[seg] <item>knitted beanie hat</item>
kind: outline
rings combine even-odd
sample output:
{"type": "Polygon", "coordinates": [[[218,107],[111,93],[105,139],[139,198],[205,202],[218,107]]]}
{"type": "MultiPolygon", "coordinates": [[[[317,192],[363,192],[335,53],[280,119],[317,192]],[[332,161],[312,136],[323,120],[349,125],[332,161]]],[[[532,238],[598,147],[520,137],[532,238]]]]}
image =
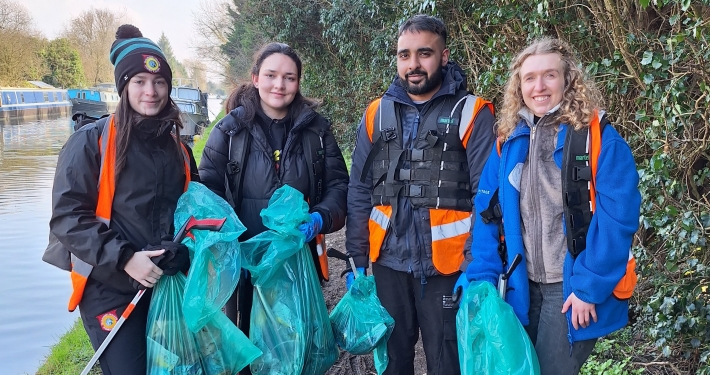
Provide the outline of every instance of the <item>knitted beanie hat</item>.
{"type": "Polygon", "coordinates": [[[124,24],[117,29],[116,38],[111,47],[109,59],[114,66],[115,83],[120,97],[125,86],[134,75],[144,72],[161,75],[168,82],[169,92],[172,88],[172,72],[160,47],[149,39],[145,38],[137,27],[129,24],[124,24]]]}

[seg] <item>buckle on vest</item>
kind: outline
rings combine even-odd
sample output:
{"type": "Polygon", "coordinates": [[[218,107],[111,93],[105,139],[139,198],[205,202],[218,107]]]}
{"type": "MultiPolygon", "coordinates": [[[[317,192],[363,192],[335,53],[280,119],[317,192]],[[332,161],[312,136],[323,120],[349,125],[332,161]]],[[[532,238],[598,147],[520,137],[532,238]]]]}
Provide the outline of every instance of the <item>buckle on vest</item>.
{"type": "Polygon", "coordinates": [[[411,152],[411,161],[423,161],[424,159],[424,150],[420,149],[412,149],[411,152]]]}
{"type": "Polygon", "coordinates": [[[407,196],[412,197],[423,197],[423,190],[424,190],[421,185],[408,185],[408,192],[407,196]]]}
{"type": "Polygon", "coordinates": [[[397,138],[396,128],[387,128],[382,131],[382,135],[381,136],[384,142],[388,142],[392,140],[397,138]]]}
{"type": "Polygon", "coordinates": [[[239,171],[241,170],[238,162],[234,161],[230,161],[227,165],[227,172],[231,175],[241,172],[239,171]]]}
{"type": "Polygon", "coordinates": [[[411,169],[400,169],[399,172],[398,176],[400,180],[411,180],[411,169]]]}
{"type": "Polygon", "coordinates": [[[591,169],[589,166],[581,167],[574,166],[572,170],[572,179],[573,181],[577,181],[581,180],[590,181],[592,176],[591,175],[591,169]]]}

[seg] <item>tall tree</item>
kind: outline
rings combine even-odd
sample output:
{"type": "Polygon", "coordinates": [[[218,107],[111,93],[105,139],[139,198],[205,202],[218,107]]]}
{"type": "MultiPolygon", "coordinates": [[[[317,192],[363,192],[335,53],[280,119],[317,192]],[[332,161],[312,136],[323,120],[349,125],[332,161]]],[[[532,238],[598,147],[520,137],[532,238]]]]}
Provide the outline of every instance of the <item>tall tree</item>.
{"type": "Polygon", "coordinates": [[[28,10],[17,1],[7,0],[0,0],[0,85],[7,86],[24,86],[27,80],[36,80],[42,77],[42,66],[41,59],[38,53],[44,43],[31,26],[32,18],[28,10]]]}
{"type": "Polygon", "coordinates": [[[0,31],[5,31],[9,30],[21,32],[30,33],[32,28],[32,18],[30,12],[22,5],[18,1],[8,0],[0,0],[0,31]]]}
{"type": "Polygon", "coordinates": [[[48,43],[45,48],[41,51],[45,66],[48,70],[47,74],[43,77],[43,81],[56,87],[62,87],[66,88],[83,86],[84,78],[84,74],[79,53],[71,44],[70,40],[63,38],[58,38],[48,43]]]}
{"type": "Polygon", "coordinates": [[[94,85],[104,82],[114,82],[113,68],[108,58],[110,48],[115,39],[115,33],[118,27],[127,21],[124,11],[114,11],[107,9],[100,9],[90,8],[71,20],[63,33],[63,37],[68,39],[79,52],[85,75],[85,82],[90,85],[94,85]]]}
{"type": "Polygon", "coordinates": [[[171,46],[170,42],[164,33],[161,33],[161,35],[157,42],[158,45],[161,49],[166,58],[167,61],[171,68],[173,75],[173,79],[188,78],[188,73],[186,68],[183,64],[179,62],[175,56],[171,46]]]}
{"type": "Polygon", "coordinates": [[[207,79],[207,73],[205,64],[201,61],[196,59],[187,59],[184,65],[188,73],[188,77],[196,83],[197,87],[206,92],[208,90],[207,79]]]}
{"type": "MultiPolygon", "coordinates": [[[[223,80],[232,81],[237,79],[231,74],[233,63],[237,58],[250,64],[252,48],[238,51],[244,56],[237,56],[232,53],[223,53],[222,46],[229,43],[230,34],[232,27],[232,19],[230,11],[230,4],[228,0],[201,0],[198,10],[193,13],[193,23],[195,30],[195,38],[191,42],[191,46],[205,63],[206,74],[219,77],[223,80]]],[[[248,37],[241,32],[242,37],[248,37]]]]}
{"type": "Polygon", "coordinates": [[[237,84],[241,81],[245,81],[249,79],[253,62],[253,55],[262,45],[271,39],[261,24],[250,18],[249,15],[254,14],[258,14],[254,4],[249,0],[232,0],[232,4],[228,8],[229,23],[229,28],[226,34],[226,41],[221,45],[220,49],[223,55],[229,57],[228,64],[224,66],[226,83],[233,86],[237,84]]]}

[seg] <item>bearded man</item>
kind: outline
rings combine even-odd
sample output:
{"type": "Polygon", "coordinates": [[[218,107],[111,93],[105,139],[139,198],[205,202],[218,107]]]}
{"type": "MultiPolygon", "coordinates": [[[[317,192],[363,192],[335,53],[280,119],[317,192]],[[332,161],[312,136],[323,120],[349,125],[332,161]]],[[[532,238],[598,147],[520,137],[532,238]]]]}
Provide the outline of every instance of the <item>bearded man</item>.
{"type": "MultiPolygon", "coordinates": [[[[421,331],[428,375],[460,374],[456,335],[456,308],[452,301],[452,292],[461,274],[471,261],[469,249],[473,210],[472,201],[477,191],[479,177],[495,140],[493,107],[491,103],[468,93],[465,74],[459,66],[449,60],[450,52],[446,45],[447,27],[435,16],[417,15],[404,22],[399,29],[397,45],[397,76],[384,95],[369,105],[358,128],[356,146],[353,152],[348,197],[348,214],[346,224],[346,250],[362,274],[371,264],[380,301],[396,322],[387,346],[389,361],[385,375],[414,373],[414,349],[421,331]]],[[[348,273],[347,288],[352,284],[353,274],[348,273]]]]}

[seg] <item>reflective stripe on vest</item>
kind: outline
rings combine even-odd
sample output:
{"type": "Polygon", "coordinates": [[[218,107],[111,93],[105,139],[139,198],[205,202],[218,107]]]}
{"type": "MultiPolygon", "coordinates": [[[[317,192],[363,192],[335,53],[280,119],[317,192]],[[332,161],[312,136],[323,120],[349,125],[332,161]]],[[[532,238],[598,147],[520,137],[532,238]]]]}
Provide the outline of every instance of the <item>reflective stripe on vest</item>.
{"type": "Polygon", "coordinates": [[[380,250],[390,223],[390,219],[392,211],[392,206],[374,206],[372,209],[368,223],[369,231],[370,255],[372,262],[375,262],[379,255],[380,250]]]}
{"type": "Polygon", "coordinates": [[[470,234],[471,226],[471,213],[451,210],[429,209],[430,215],[432,238],[432,260],[435,267],[440,274],[447,275],[457,272],[464,259],[463,251],[464,245],[470,234]]]}
{"type": "MultiPolygon", "coordinates": [[[[114,115],[111,115],[108,122],[105,126],[99,139],[99,150],[101,159],[100,166],[99,180],[97,184],[98,192],[98,196],[96,210],[96,218],[108,227],[111,221],[112,206],[115,190],[115,163],[116,155],[115,138],[116,132],[115,128],[114,115]]],[[[69,311],[74,311],[81,301],[89,276],[93,268],[91,264],[83,261],[72,254],[71,257],[72,269],[70,275],[73,290],[69,300],[68,307],[69,311]]],[[[190,179],[190,169],[189,154],[184,144],[180,143],[182,152],[185,175],[184,191],[187,190],[190,179]]]]}

